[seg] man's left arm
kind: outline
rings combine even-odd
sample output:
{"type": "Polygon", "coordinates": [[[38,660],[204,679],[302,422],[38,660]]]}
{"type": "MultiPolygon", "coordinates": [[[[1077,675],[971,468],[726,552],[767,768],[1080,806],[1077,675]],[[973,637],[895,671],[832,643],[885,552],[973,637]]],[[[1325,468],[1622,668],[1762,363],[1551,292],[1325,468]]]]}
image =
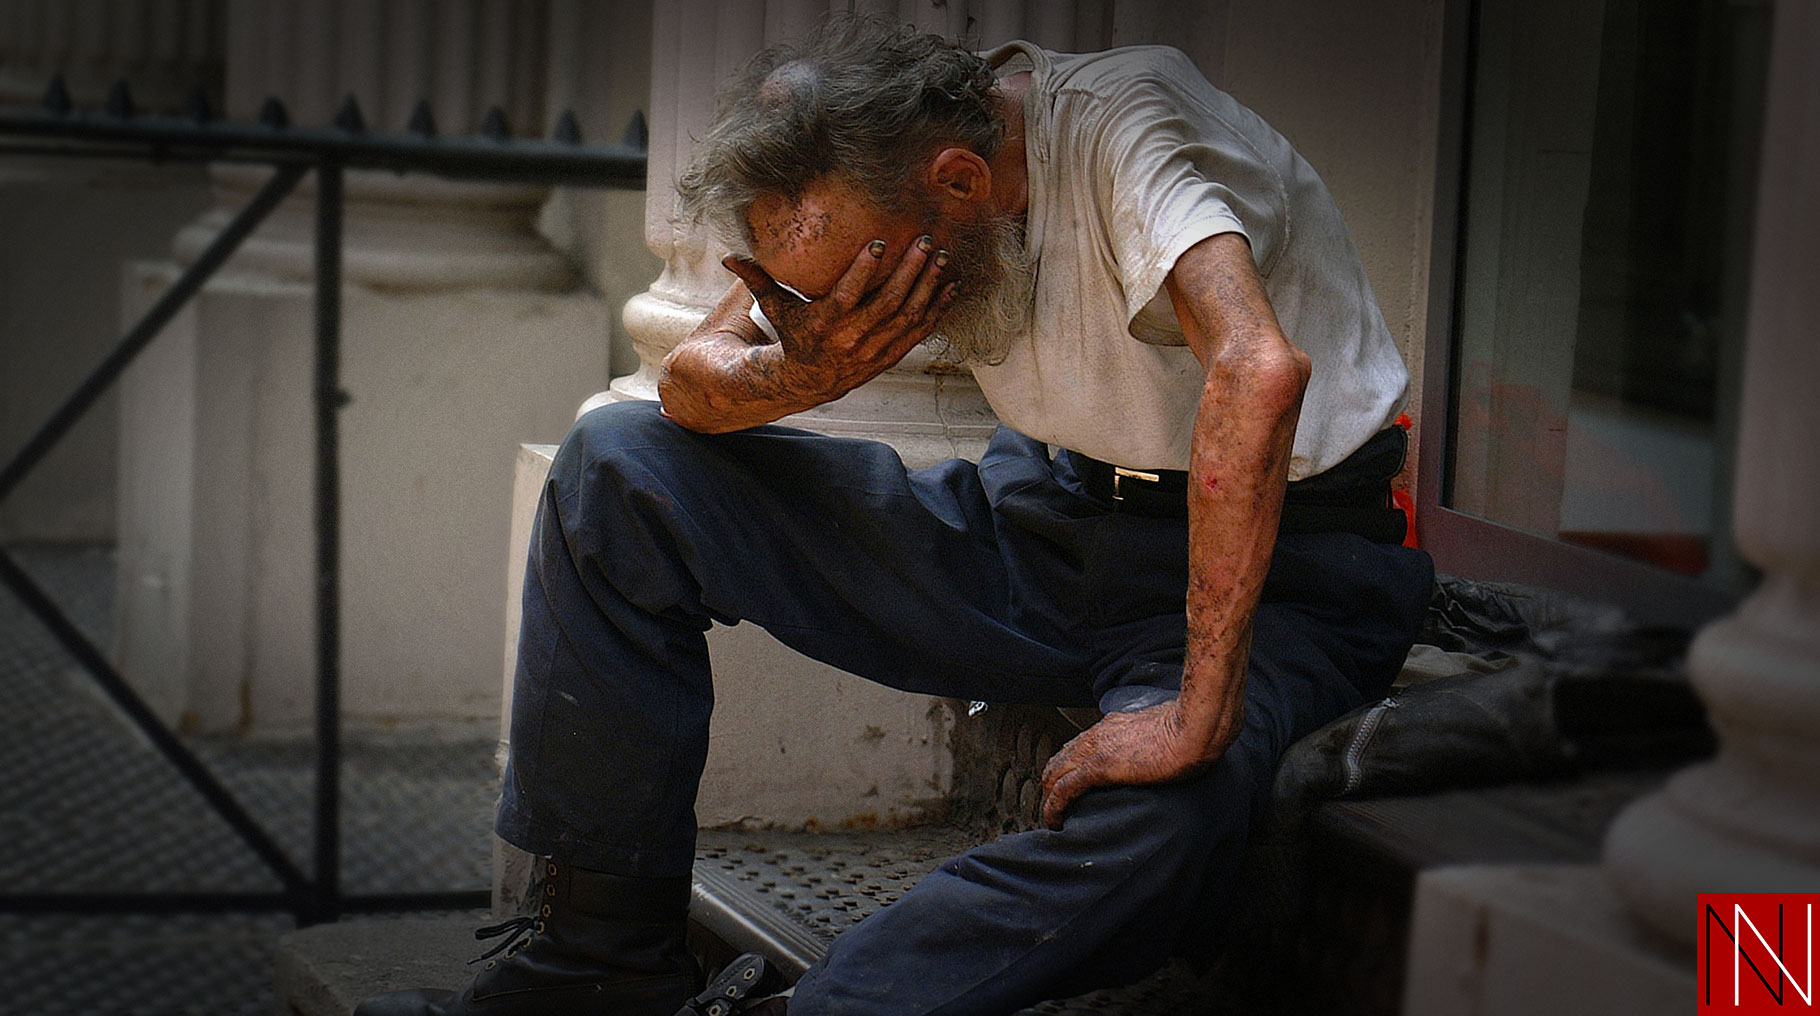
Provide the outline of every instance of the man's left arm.
{"type": "Polygon", "coordinates": [[[1083,792],[1101,785],[1159,783],[1183,777],[1217,760],[1241,730],[1251,626],[1276,539],[1296,424],[1311,369],[1309,359],[1284,336],[1258,275],[1248,241],[1238,233],[1209,236],[1181,255],[1165,283],[1179,322],[1206,375],[1193,433],[1188,492],[1189,548],[1186,657],[1180,695],[1171,702],[1135,712],[1110,714],[1066,744],[1044,771],[1044,823],[1059,829],[1066,807],[1083,792]]]}

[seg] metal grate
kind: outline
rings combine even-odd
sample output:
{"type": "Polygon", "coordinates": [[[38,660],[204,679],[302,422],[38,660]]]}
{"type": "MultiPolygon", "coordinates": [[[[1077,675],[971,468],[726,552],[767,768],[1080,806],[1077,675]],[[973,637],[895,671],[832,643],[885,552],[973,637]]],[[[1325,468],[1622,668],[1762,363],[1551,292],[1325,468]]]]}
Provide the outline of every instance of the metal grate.
{"type": "MultiPolygon", "coordinates": [[[[734,951],[758,948],[793,977],[824,953],[836,935],[893,902],[944,859],[973,845],[978,838],[948,827],[931,827],[892,833],[820,833],[703,831],[700,835],[696,868],[697,896],[691,917],[734,951]]],[[[1217,1013],[1206,981],[1178,963],[1137,984],[1041,1004],[1024,1011],[1023,1016],[1086,1016],[1217,1013]]]]}
{"type": "Polygon", "coordinates": [[[278,936],[294,926],[287,914],[215,915],[161,915],[0,917],[0,960],[7,968],[5,997],[0,999],[0,1013],[96,1016],[174,1016],[178,1014],[268,1014],[274,1011],[271,989],[273,948],[278,936]]]}
{"type": "MultiPolygon", "coordinates": [[[[129,725],[15,599],[0,591],[0,774],[0,893],[276,892],[277,880],[184,779],[129,725]]],[[[0,915],[0,1014],[272,1013],[272,958],[278,937],[296,925],[289,915],[231,913],[0,915]]],[[[370,894],[486,889],[490,881],[490,825],[497,788],[493,737],[439,740],[393,735],[349,735],[343,755],[343,855],[348,886],[370,894]]],[[[191,740],[191,747],[294,857],[306,856],[311,842],[315,753],[309,742],[268,743],[213,738],[191,740]]],[[[98,645],[111,643],[114,559],[107,547],[19,547],[10,550],[98,645]]]]}

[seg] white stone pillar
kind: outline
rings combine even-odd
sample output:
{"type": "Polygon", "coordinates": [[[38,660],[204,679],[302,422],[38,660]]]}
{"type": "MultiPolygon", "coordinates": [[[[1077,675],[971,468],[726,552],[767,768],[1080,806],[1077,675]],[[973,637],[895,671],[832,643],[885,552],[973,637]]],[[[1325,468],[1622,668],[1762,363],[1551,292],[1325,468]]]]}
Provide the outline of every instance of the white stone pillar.
{"type": "Polygon", "coordinates": [[[1784,0],[1776,9],[1765,124],[1741,415],[1734,525],[1738,547],[1763,573],[1761,585],[1734,614],[1705,628],[1690,653],[1689,671],[1721,742],[1717,758],[1676,775],[1665,790],[1633,805],[1615,823],[1606,842],[1605,870],[1637,918],[1662,935],[1691,945],[1696,933],[1696,891],[1820,891],[1820,456],[1814,449],[1820,426],[1820,293],[1820,152],[1820,62],[1820,5],[1784,0]]]}
{"type": "Polygon", "coordinates": [[[656,371],[664,355],[697,325],[731,282],[710,253],[704,231],[684,231],[673,224],[674,181],[688,157],[690,132],[701,128],[711,112],[715,85],[763,44],[763,17],[767,4],[716,3],[711,0],[654,4],[649,128],[650,132],[644,231],[647,246],[666,266],[647,291],[631,298],[624,310],[624,322],[639,360],[634,373],[614,379],[611,391],[596,396],[588,405],[608,400],[656,398],[656,371]],[[725,26],[720,18],[721,8],[728,9],[725,26]]]}
{"type": "MultiPolygon", "coordinates": [[[[574,270],[535,229],[548,188],[444,181],[429,174],[349,173],[344,234],[343,385],[354,399],[343,413],[343,703],[351,723],[492,720],[498,708],[497,662],[504,649],[497,576],[508,538],[513,452],[519,442],[560,439],[576,402],[609,378],[606,305],[596,297],[572,291],[574,270]]],[[[313,639],[310,364],[313,178],[279,209],[128,378],[122,431],[121,646],[123,668],[173,716],[196,728],[280,732],[307,724],[312,713],[313,639]]],[[[229,7],[226,113],[239,121],[255,118],[269,95],[283,103],[294,125],[325,126],[351,93],[371,129],[408,129],[421,99],[439,134],[472,133],[497,106],[514,134],[543,134],[548,9],[542,0],[475,0],[463,3],[246,0],[229,7]]],[[[217,167],[217,207],[177,235],[178,262],[192,260],[264,176],[260,169],[217,167]]],[[[128,275],[129,298],[142,304],[177,268],[146,265],[128,275]]]]}

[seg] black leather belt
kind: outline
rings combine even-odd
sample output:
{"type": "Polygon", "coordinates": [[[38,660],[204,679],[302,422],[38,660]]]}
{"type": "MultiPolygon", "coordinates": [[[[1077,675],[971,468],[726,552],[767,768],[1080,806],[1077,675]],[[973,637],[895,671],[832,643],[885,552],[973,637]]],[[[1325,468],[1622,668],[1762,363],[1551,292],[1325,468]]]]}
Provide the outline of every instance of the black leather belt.
{"type": "Polygon", "coordinates": [[[1165,470],[1137,470],[1113,465],[1070,450],[1068,454],[1086,493],[1117,512],[1152,517],[1185,517],[1188,475],[1185,471],[1165,470]]]}
{"type": "MultiPolygon", "coordinates": [[[[1381,543],[1401,543],[1406,531],[1406,516],[1390,504],[1390,482],[1402,468],[1407,449],[1407,433],[1397,426],[1379,433],[1340,463],[1316,476],[1287,484],[1279,532],[1352,532],[1381,543]]],[[[1160,518],[1186,517],[1187,472],[1172,470],[1140,470],[1112,465],[1074,451],[1065,451],[1086,492],[1114,512],[1160,518]]]]}

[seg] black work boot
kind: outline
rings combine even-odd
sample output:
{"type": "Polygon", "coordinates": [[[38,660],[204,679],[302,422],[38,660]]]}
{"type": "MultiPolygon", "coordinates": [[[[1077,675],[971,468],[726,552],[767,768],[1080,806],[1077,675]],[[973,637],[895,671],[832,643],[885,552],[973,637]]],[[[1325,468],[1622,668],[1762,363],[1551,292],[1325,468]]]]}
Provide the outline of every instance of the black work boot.
{"type": "Polygon", "coordinates": [[[537,890],[537,914],[476,931],[476,938],[509,937],[475,962],[485,961],[482,971],[461,991],[421,989],[388,993],[364,1000],[353,1016],[564,1016],[583,1013],[622,1016],[670,1016],[701,988],[701,970],[685,948],[684,933],[690,878],[625,878],[545,860],[537,890]]]}

